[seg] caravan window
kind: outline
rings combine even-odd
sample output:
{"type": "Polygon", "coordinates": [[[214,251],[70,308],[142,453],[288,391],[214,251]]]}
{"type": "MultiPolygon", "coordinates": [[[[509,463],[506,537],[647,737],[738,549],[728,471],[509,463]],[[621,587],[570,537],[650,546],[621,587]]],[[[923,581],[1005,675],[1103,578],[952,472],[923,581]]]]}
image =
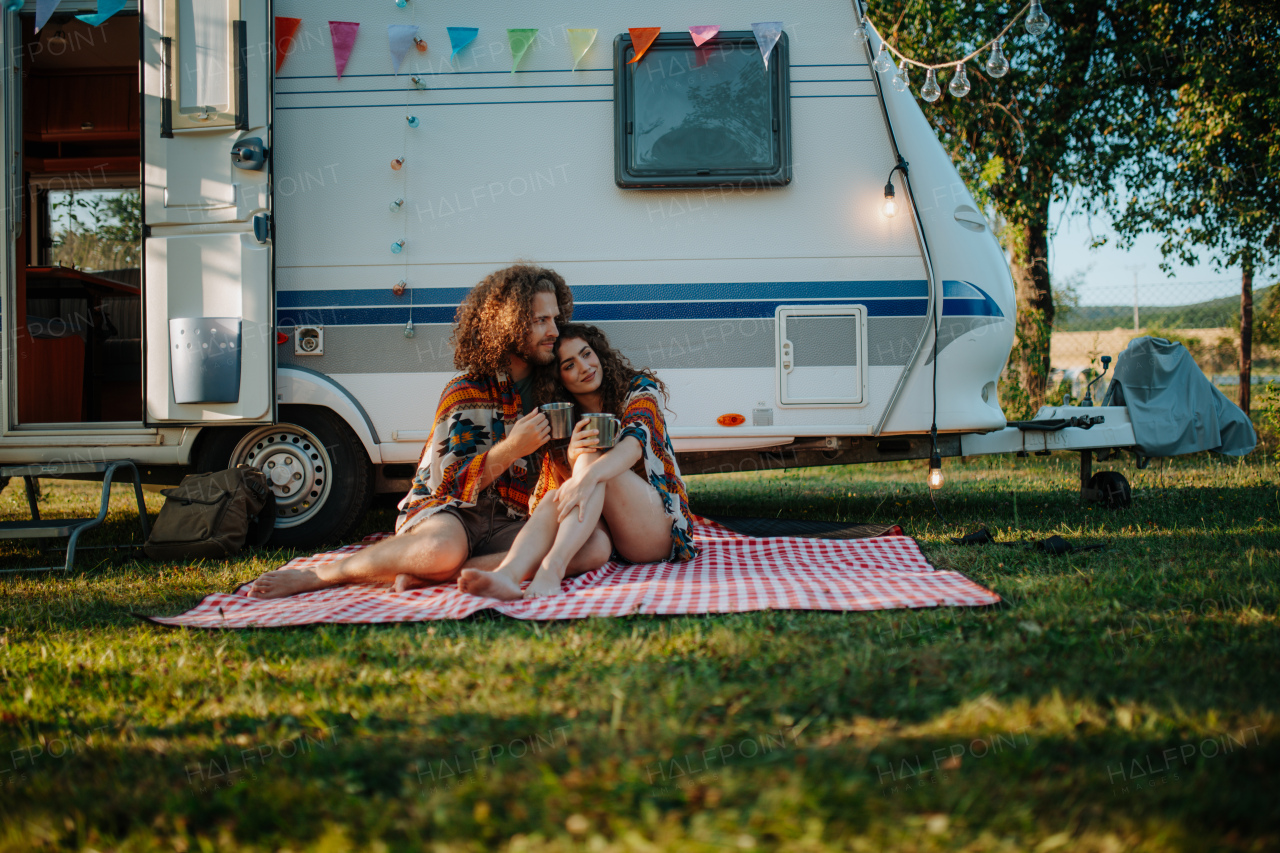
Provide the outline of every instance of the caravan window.
{"type": "Polygon", "coordinates": [[[688,34],[661,34],[639,62],[628,63],[635,55],[629,34],[615,38],[616,182],[627,188],[684,187],[731,185],[786,185],[790,180],[788,47],[785,32],[774,49],[766,68],[752,32],[722,32],[701,48],[694,47],[688,34]]]}
{"type": "Polygon", "coordinates": [[[242,29],[240,0],[164,0],[162,62],[169,76],[164,91],[170,103],[169,127],[164,130],[231,126],[242,122],[241,116],[247,108],[241,73],[246,48],[242,29]]]}

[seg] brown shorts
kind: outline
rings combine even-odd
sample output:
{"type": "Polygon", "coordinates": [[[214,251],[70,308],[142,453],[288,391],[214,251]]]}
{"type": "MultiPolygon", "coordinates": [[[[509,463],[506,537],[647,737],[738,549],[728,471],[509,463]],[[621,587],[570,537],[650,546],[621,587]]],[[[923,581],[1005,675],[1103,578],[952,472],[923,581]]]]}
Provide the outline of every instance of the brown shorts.
{"type": "Polygon", "coordinates": [[[507,509],[495,492],[487,488],[481,494],[476,506],[462,508],[450,507],[440,510],[440,514],[449,514],[461,522],[467,538],[469,556],[475,556],[507,552],[528,518],[513,518],[508,515],[507,509]]]}

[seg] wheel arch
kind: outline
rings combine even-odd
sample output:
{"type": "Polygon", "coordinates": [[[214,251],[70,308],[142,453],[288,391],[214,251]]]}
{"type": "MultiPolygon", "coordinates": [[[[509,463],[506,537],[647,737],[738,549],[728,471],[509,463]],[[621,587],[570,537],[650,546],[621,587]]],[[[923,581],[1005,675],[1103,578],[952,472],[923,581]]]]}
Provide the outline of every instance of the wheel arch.
{"type": "Polygon", "coordinates": [[[277,405],[308,405],[328,408],[345,421],[359,439],[373,464],[382,464],[378,435],[373,422],[361,404],[347,389],[323,373],[304,367],[291,365],[279,367],[276,374],[277,405]]]}

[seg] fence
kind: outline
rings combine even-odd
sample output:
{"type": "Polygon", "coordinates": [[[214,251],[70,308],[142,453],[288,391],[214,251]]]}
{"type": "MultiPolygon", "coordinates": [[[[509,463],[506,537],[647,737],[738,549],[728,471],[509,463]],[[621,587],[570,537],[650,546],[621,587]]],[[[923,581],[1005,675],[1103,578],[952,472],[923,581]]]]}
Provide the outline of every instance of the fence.
{"type": "MultiPolygon", "coordinates": [[[[1050,389],[1064,388],[1063,383],[1069,383],[1074,400],[1080,400],[1087,372],[1099,370],[1100,355],[1117,356],[1132,339],[1149,334],[1183,343],[1203,371],[1219,386],[1234,386],[1225,392],[1234,399],[1239,379],[1239,346],[1240,278],[1225,278],[1207,281],[1138,283],[1134,286],[1082,286],[1057,295],[1057,311],[1051,343],[1050,389]]],[[[1255,330],[1252,361],[1253,383],[1280,378],[1280,348],[1259,344],[1257,330],[1269,300],[1271,283],[1256,278],[1254,292],[1255,330]]],[[[1051,402],[1058,402],[1057,392],[1050,392],[1051,402]]],[[[1094,394],[1096,400],[1100,388],[1095,385],[1094,394]]]]}

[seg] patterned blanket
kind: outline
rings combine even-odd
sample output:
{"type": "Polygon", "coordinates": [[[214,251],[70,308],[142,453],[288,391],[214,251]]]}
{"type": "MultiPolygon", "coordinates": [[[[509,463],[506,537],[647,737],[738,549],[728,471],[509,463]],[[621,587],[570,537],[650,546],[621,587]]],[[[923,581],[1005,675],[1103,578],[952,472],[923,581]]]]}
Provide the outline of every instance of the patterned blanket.
{"type": "MultiPolygon", "coordinates": [[[[727,613],[772,609],[845,611],[992,605],[1001,597],[956,572],[935,570],[912,538],[899,535],[853,540],[747,537],[705,519],[695,518],[694,538],[700,547],[699,556],[684,562],[628,565],[612,564],[565,581],[562,594],[530,601],[501,602],[459,592],[452,584],[397,593],[382,585],[344,586],[277,600],[250,599],[245,595],[247,584],[230,594],[210,594],[189,611],[172,617],[141,617],[161,625],[200,628],[266,628],[328,623],[365,624],[461,619],[485,608],[528,621],[606,616],[727,613]]],[[[292,560],[286,567],[300,568],[334,561],[391,534],[379,534],[338,550],[292,560]]]]}

